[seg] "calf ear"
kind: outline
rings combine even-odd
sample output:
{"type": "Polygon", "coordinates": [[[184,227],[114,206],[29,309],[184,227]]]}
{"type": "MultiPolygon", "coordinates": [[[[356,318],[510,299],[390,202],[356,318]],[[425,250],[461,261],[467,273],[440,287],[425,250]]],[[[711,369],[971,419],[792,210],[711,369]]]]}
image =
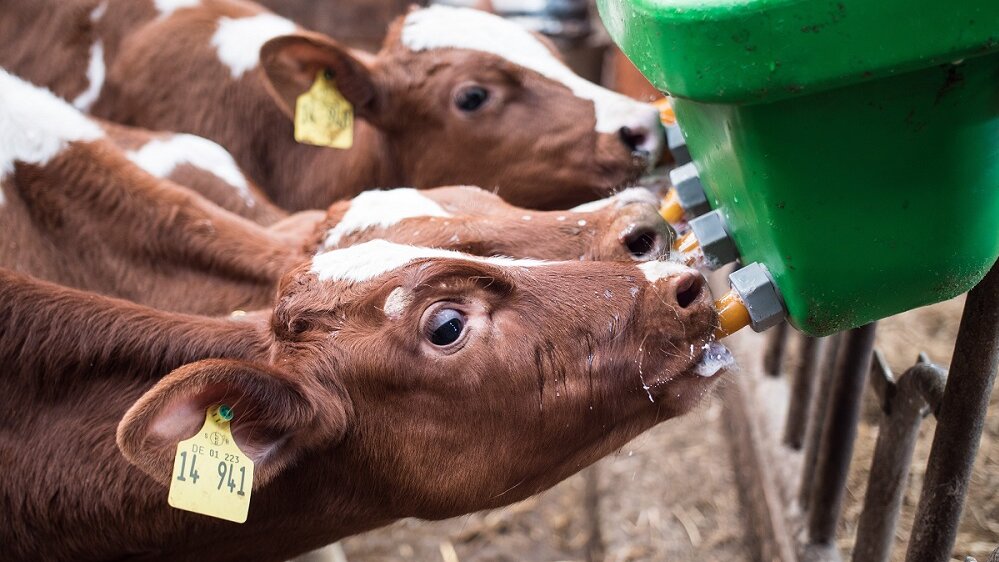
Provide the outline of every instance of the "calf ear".
{"type": "Polygon", "coordinates": [[[281,36],[270,40],[263,45],[260,52],[260,60],[268,90],[280,107],[289,116],[293,119],[297,98],[311,87],[320,71],[330,70],[339,92],[352,104],[356,115],[370,121],[377,119],[377,87],[368,64],[331,39],[321,34],[303,31],[292,35],[281,36]]]}
{"type": "Polygon", "coordinates": [[[163,484],[169,483],[178,442],[191,437],[203,426],[207,408],[223,402],[233,408],[235,416],[230,426],[237,445],[255,464],[254,487],[264,485],[309,447],[337,442],[346,431],[351,408],[344,392],[316,385],[308,387],[265,365],[234,360],[204,360],[178,368],[159,381],[127,411],[117,429],[117,442],[126,459],[163,484]]]}

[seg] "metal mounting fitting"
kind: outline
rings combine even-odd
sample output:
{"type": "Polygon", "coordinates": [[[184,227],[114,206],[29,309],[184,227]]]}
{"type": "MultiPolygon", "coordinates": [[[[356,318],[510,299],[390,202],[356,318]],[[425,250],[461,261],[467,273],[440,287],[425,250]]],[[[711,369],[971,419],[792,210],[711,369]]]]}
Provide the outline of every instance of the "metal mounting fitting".
{"type": "Polygon", "coordinates": [[[728,233],[723,215],[718,209],[691,220],[689,224],[692,231],[699,244],[704,256],[704,262],[707,267],[713,270],[738,259],[739,255],[733,240],[728,233]]]}
{"type": "Polygon", "coordinates": [[[752,329],[757,332],[761,332],[782,322],[786,317],[783,300],[780,296],[778,290],[767,269],[763,264],[755,262],[730,274],[729,278],[732,288],[739,294],[749,311],[752,329]]]}
{"type": "Polygon", "coordinates": [[[710,211],[711,209],[694,163],[691,162],[670,171],[669,176],[677,194],[680,204],[688,217],[697,217],[710,211]]]}
{"type": "Polygon", "coordinates": [[[675,162],[679,165],[687,164],[692,161],[687,145],[680,128],[678,125],[665,126],[667,146],[675,162]]]}

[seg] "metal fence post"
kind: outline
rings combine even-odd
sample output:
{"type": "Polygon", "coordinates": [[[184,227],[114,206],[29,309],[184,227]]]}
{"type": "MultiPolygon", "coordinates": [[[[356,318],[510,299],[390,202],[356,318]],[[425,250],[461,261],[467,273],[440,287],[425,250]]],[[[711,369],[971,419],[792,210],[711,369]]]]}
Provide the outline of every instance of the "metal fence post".
{"type": "Polygon", "coordinates": [[[789,323],[785,321],[770,330],[770,334],[766,342],[766,350],[763,365],[765,374],[773,376],[779,376],[781,372],[790,331],[789,323]]]}
{"type": "Polygon", "coordinates": [[[942,397],[946,378],[945,372],[937,366],[927,363],[920,363],[907,370],[896,383],[883,357],[877,352],[872,383],[882,400],[883,417],[880,425],[862,510],[857,527],[857,536],[852,558],[853,562],[887,562],[890,558],[895,532],[914,451],[922,419],[938,406],[942,397]]]}
{"type": "Polygon", "coordinates": [[[906,562],[943,562],[949,560],[956,539],[957,529],[967,492],[973,464],[978,448],[991,392],[999,365],[999,264],[995,264],[978,286],[969,291],[956,342],[954,356],[942,401],[908,551],[906,562]]]}
{"type": "Polygon", "coordinates": [[[831,544],[835,536],[835,532],[840,513],[860,412],[861,400],[870,367],[876,328],[876,322],[848,331],[830,396],[809,500],[808,528],[808,538],[811,544],[831,544]]]}
{"type": "Polygon", "coordinates": [[[833,383],[836,377],[839,354],[845,334],[841,332],[828,337],[817,391],[812,394],[812,403],[809,408],[810,415],[807,425],[807,435],[805,441],[805,448],[799,494],[799,503],[803,511],[807,511],[814,477],[815,467],[821,442],[821,437],[833,383]]]}
{"type": "Polygon", "coordinates": [[[794,377],[792,384],[784,435],[784,443],[795,450],[801,450],[805,436],[809,410],[811,406],[814,383],[818,375],[824,346],[824,339],[803,335],[800,353],[800,363],[794,377]]]}

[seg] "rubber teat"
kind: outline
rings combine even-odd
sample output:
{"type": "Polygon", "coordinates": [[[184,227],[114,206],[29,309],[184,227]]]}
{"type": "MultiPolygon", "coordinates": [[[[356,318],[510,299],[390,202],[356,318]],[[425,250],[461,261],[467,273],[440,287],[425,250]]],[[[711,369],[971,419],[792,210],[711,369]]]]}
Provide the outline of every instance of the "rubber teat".
{"type": "Polygon", "coordinates": [[[670,188],[663,199],[659,211],[660,214],[667,223],[674,225],[683,220],[684,216],[684,211],[675,188],[670,188]]]}
{"type": "Polygon", "coordinates": [[[669,97],[664,97],[652,103],[660,111],[660,119],[663,125],[668,127],[677,125],[675,113],[671,101],[669,97]]]}
{"type": "Polygon", "coordinates": [[[748,309],[737,292],[735,290],[731,290],[715,302],[715,307],[719,316],[719,326],[715,333],[715,338],[720,339],[732,334],[746,326],[750,325],[751,321],[748,309]]]}
{"type": "Polygon", "coordinates": [[[691,231],[679,237],[674,243],[673,249],[678,252],[687,253],[692,252],[700,247],[700,244],[693,232],[691,231]]]}

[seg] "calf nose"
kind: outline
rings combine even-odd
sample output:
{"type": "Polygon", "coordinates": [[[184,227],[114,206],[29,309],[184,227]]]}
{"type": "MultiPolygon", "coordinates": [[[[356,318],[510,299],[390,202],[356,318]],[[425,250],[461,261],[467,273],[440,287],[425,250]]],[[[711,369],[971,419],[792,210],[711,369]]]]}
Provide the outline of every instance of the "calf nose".
{"type": "Polygon", "coordinates": [[[637,261],[656,260],[667,256],[671,250],[675,233],[671,226],[664,220],[653,205],[638,203],[624,206],[620,211],[612,226],[611,234],[614,238],[607,237],[608,247],[600,258],[626,259],[629,257],[637,261]]]}
{"type": "Polygon", "coordinates": [[[620,242],[624,247],[625,251],[635,260],[644,261],[662,258],[669,252],[672,238],[669,225],[657,215],[655,217],[649,216],[643,216],[633,222],[620,238],[620,242]]]}
{"type": "Polygon", "coordinates": [[[649,152],[647,146],[650,132],[645,126],[622,126],[618,132],[619,138],[631,152],[649,152]]]}
{"type": "Polygon", "coordinates": [[[654,307],[656,302],[662,303],[672,308],[675,313],[679,314],[683,311],[689,314],[696,314],[706,310],[713,310],[713,304],[708,293],[704,277],[696,270],[672,261],[651,261],[639,265],[638,267],[652,286],[647,295],[654,307]]]}
{"type": "Polygon", "coordinates": [[[704,279],[700,274],[691,271],[682,273],[676,276],[670,289],[674,296],[677,304],[680,308],[686,309],[695,303],[704,291],[705,284],[704,279]]]}

